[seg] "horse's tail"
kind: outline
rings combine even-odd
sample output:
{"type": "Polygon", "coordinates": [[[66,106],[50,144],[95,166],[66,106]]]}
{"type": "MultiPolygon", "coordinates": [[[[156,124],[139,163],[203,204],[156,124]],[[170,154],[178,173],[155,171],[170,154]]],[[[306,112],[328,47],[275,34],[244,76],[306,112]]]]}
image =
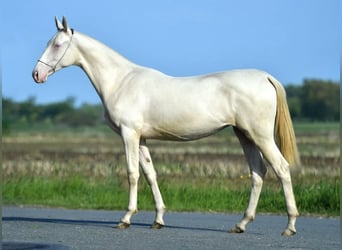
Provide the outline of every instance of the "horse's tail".
{"type": "Polygon", "coordinates": [[[292,122],[290,115],[289,110],[286,99],[286,93],[282,85],[276,79],[272,77],[268,77],[269,82],[274,86],[276,92],[277,98],[277,106],[275,122],[275,137],[279,148],[283,156],[287,161],[291,165],[300,165],[300,159],[297,147],[295,135],[292,122]]]}

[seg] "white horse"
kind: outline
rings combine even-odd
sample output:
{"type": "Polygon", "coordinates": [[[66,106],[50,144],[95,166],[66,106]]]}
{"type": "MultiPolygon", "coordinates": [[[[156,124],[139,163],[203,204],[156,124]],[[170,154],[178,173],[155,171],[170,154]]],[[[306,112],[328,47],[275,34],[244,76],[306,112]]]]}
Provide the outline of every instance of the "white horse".
{"type": "Polygon", "coordinates": [[[128,209],[118,225],[120,229],[129,227],[131,218],[137,211],[137,193],[139,174],[139,162],[151,188],[155,202],[156,216],[152,228],[161,228],[164,224],[163,216],[165,212],[165,206],[158,186],[156,174],[146,142],[147,139],[154,139],[184,141],[193,140],[208,136],[228,126],[232,126],[242,146],[247,159],[252,177],[252,185],[249,203],[242,220],[231,229],[231,233],[241,233],[245,231],[247,223],[253,220],[266,171],[263,158],[267,160],[282,184],[286,202],[288,217],[288,224],[282,235],[289,236],[296,234],[295,223],[298,213],[292,187],[289,166],[299,162],[295,138],[284,89],[278,81],[268,73],[256,70],[235,70],[194,77],[177,78],[168,76],[156,70],[139,66],[129,61],[97,40],[70,29],[64,16],[62,23],[56,18],[57,33],[52,37],[32,73],[35,82],[42,83],[52,74],[62,68],[72,65],[77,65],[86,73],[101,99],[105,109],[105,116],[111,128],[121,136],[125,147],[129,188],[129,200],[128,209]]]}

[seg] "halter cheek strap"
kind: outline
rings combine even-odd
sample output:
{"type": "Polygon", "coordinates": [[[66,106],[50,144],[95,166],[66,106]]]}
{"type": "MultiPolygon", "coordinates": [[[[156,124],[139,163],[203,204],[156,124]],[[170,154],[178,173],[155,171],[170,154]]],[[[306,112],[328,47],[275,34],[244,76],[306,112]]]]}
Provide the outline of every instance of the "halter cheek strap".
{"type": "Polygon", "coordinates": [[[52,65],[51,65],[43,61],[39,60],[37,61],[51,68],[55,73],[56,69],[57,66],[64,57],[70,46],[73,38],[74,33],[74,29],[71,28],[72,35],[67,47],[64,52],[60,58],[53,67],[52,65]]]}

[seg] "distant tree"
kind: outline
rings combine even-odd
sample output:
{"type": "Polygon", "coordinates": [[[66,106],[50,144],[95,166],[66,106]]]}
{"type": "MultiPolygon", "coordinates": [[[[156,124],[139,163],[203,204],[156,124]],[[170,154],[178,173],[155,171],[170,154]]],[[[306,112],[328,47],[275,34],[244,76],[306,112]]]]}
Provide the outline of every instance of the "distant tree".
{"type": "Polygon", "coordinates": [[[13,102],[11,99],[7,98],[2,98],[2,115],[3,121],[6,118],[8,120],[12,119],[15,113],[16,115],[17,111],[19,105],[13,102]]]}
{"type": "Polygon", "coordinates": [[[32,96],[25,101],[19,104],[18,114],[17,115],[23,119],[21,120],[24,120],[28,122],[33,122],[37,119],[39,111],[38,110],[36,103],[36,98],[32,96]]]}
{"type": "Polygon", "coordinates": [[[10,132],[12,123],[15,119],[15,115],[14,115],[17,111],[17,107],[18,105],[14,103],[11,99],[7,98],[2,98],[2,133],[5,134],[10,132]]]}
{"type": "Polygon", "coordinates": [[[41,110],[39,115],[39,119],[44,121],[45,120],[50,120],[57,123],[64,121],[63,117],[65,116],[65,113],[72,113],[74,110],[74,105],[75,99],[73,98],[69,98],[64,101],[48,104],[41,107],[41,110]]]}
{"type": "Polygon", "coordinates": [[[340,112],[339,106],[340,102],[340,85],[331,81],[326,81],[311,79],[305,79],[304,82],[301,93],[301,99],[302,107],[301,105],[302,112],[302,116],[308,118],[312,120],[329,121],[338,121],[340,112]]]}
{"type": "Polygon", "coordinates": [[[301,100],[301,96],[302,86],[298,85],[290,85],[286,86],[287,99],[289,108],[292,118],[297,119],[301,118],[302,114],[301,100]]]}
{"type": "Polygon", "coordinates": [[[101,118],[103,115],[103,110],[102,105],[95,105],[83,104],[82,106],[78,108],[68,112],[64,112],[63,116],[62,116],[60,121],[64,123],[73,127],[88,126],[93,126],[100,123],[101,122],[101,118]]]}

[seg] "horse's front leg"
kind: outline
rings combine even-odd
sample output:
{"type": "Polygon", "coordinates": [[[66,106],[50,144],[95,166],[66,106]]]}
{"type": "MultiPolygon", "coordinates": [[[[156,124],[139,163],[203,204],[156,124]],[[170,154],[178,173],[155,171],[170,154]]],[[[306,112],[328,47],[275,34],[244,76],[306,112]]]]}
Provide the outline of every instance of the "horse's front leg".
{"type": "Polygon", "coordinates": [[[125,127],[121,128],[121,135],[124,143],[127,165],[127,170],[129,186],[129,202],[127,212],[121,220],[117,227],[117,228],[122,229],[128,228],[130,225],[130,220],[132,216],[137,213],[137,200],[138,190],[139,168],[139,144],[140,136],[135,130],[125,127]]]}
{"type": "Polygon", "coordinates": [[[157,174],[154,168],[150,154],[145,140],[141,140],[139,150],[140,155],[139,160],[140,164],[142,168],[146,178],[151,188],[154,199],[156,211],[156,217],[154,222],[152,226],[153,229],[159,229],[163,227],[164,223],[163,216],[165,212],[165,206],[159,188],[157,181],[157,174]]]}

